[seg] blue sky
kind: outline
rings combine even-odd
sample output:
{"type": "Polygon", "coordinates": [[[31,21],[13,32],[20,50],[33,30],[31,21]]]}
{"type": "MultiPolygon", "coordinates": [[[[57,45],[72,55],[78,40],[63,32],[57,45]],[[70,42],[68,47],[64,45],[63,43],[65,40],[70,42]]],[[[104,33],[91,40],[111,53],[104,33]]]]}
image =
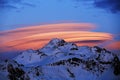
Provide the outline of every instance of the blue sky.
{"type": "Polygon", "coordinates": [[[70,22],[88,22],[96,24],[99,27],[95,30],[98,31],[109,32],[117,34],[119,33],[119,25],[120,25],[119,21],[120,13],[113,13],[104,9],[98,8],[93,5],[94,1],[92,0],[82,1],[84,0],[78,0],[78,2],[73,0],[37,0],[29,0],[23,1],[25,0],[15,0],[19,2],[13,3],[11,4],[15,7],[17,8],[13,8],[7,7],[1,8],[0,18],[0,31],[7,30],[9,30],[25,26],[34,25],[42,24],[46,23],[63,22],[65,21],[70,22]]]}

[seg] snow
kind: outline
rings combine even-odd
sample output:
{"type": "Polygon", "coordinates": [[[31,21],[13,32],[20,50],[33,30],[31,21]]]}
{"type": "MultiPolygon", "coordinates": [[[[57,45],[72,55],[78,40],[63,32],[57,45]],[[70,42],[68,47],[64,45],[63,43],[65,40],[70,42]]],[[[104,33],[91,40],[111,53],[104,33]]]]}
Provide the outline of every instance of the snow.
{"type": "MultiPolygon", "coordinates": [[[[117,76],[113,73],[114,71],[113,64],[115,55],[112,53],[101,48],[97,47],[81,46],[77,46],[73,43],[71,43],[64,41],[65,40],[54,38],[56,39],[52,39],[47,45],[40,49],[36,50],[27,50],[23,52],[12,60],[8,62],[10,63],[16,67],[18,67],[24,70],[25,71],[25,75],[23,76],[29,76],[30,80],[69,80],[108,80],[118,80],[120,79],[120,75],[117,75],[117,76]],[[25,66],[18,66],[19,64],[23,64],[25,66]],[[17,63],[14,62],[17,61],[17,63]],[[36,73],[38,72],[39,74],[36,73]],[[62,64],[63,63],[65,64],[62,64]],[[108,77],[109,76],[111,77],[108,77]]],[[[6,75],[8,74],[7,70],[2,71],[2,67],[0,67],[0,80],[3,80],[1,76],[2,75],[8,76],[6,75]]],[[[4,62],[0,64],[7,67],[8,61],[7,63],[4,62]]],[[[7,80],[6,78],[5,80],[7,80]]]]}
{"type": "Polygon", "coordinates": [[[45,58],[46,57],[41,55],[43,54],[38,54],[38,52],[32,50],[28,50],[23,52],[22,53],[22,54],[17,56],[17,57],[14,58],[14,61],[15,59],[18,63],[26,65],[27,64],[28,64],[41,61],[44,57],[45,58]]]}

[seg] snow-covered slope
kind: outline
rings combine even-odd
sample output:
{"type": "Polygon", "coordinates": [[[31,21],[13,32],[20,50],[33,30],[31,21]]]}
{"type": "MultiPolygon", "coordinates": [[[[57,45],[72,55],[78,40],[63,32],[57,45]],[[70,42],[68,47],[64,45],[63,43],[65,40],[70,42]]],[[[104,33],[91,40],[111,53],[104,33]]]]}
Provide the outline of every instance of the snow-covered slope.
{"type": "Polygon", "coordinates": [[[60,39],[54,38],[56,39],[53,39],[46,45],[42,48],[37,50],[27,50],[23,52],[12,60],[3,62],[1,62],[0,67],[0,80],[4,80],[3,79],[2,75],[6,78],[9,80],[120,80],[120,62],[118,56],[113,53],[110,52],[103,48],[98,47],[96,46],[92,47],[84,46],[77,46],[76,44],[67,42],[61,39],[60,39]],[[12,68],[9,69],[8,66],[9,68],[12,64],[12,68]],[[22,74],[17,74],[17,73],[21,73],[22,74]],[[10,70],[12,69],[13,71],[10,70]]]}

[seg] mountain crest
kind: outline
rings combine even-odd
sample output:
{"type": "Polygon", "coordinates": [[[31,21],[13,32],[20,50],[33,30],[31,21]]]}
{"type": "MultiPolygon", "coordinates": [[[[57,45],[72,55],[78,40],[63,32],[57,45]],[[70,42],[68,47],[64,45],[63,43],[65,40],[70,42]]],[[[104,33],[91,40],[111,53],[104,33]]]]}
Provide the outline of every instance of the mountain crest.
{"type": "Polygon", "coordinates": [[[92,47],[86,46],[77,46],[76,44],[64,41],[63,39],[54,38],[46,45],[42,48],[37,50],[27,50],[23,52],[19,55],[13,59],[11,59],[15,61],[6,61],[2,63],[0,63],[0,75],[0,80],[81,80],[120,80],[120,63],[119,56],[112,53],[103,48],[101,48],[97,46],[92,47]],[[4,76],[10,79],[2,79],[1,77],[2,77],[1,75],[6,75],[4,76]],[[7,65],[5,64],[9,62],[9,65],[7,65]]]}
{"type": "Polygon", "coordinates": [[[56,38],[53,39],[47,44],[50,46],[61,46],[65,44],[67,42],[62,39],[56,38]]]}

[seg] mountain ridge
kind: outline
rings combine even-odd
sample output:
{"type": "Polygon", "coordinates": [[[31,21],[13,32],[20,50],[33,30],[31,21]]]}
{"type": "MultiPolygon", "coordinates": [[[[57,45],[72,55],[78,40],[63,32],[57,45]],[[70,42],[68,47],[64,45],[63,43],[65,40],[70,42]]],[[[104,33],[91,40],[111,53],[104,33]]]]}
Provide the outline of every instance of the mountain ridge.
{"type": "MultiPolygon", "coordinates": [[[[113,53],[109,51],[104,48],[101,48],[97,46],[92,47],[86,46],[77,46],[76,44],[69,42],[67,42],[62,39],[54,38],[47,44],[42,48],[37,50],[32,50],[32,49],[24,51],[19,55],[11,60],[7,60],[3,62],[0,63],[0,74],[6,76],[8,80],[50,80],[80,80],[78,79],[87,80],[110,80],[119,80],[120,78],[120,63],[119,56],[118,56],[113,53]],[[89,77],[88,75],[89,73],[89,77]]],[[[2,78],[0,75],[0,79],[2,78]]]]}

